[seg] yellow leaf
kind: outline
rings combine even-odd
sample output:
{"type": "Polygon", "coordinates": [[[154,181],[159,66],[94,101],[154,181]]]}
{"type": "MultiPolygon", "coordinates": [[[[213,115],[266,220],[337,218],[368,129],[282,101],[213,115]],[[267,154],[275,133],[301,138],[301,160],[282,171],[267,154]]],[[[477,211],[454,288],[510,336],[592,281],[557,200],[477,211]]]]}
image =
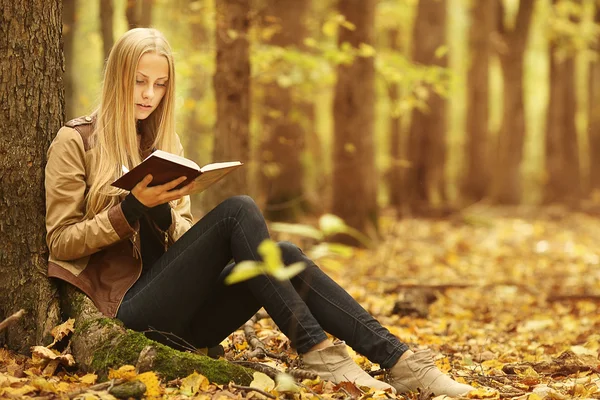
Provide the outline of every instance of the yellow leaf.
{"type": "Polygon", "coordinates": [[[133,380],[137,375],[135,371],[135,367],[131,365],[126,365],[121,367],[117,370],[110,369],[109,372],[109,379],[116,379],[133,380]]]}
{"type": "Polygon", "coordinates": [[[256,388],[265,391],[269,392],[273,390],[275,386],[275,382],[271,378],[265,374],[260,372],[254,372],[253,375],[254,378],[250,385],[250,387],[256,388]]]}
{"type": "Polygon", "coordinates": [[[32,349],[32,359],[35,364],[43,364],[48,361],[54,360],[58,360],[61,364],[69,366],[75,365],[75,361],[72,355],[68,354],[62,355],[51,349],[41,346],[33,346],[32,349]]]}
{"type": "Polygon", "coordinates": [[[56,386],[54,383],[50,382],[45,379],[41,377],[37,377],[37,378],[32,379],[31,384],[39,390],[45,392],[53,393],[57,393],[58,391],[56,386]]]}
{"type": "Polygon", "coordinates": [[[137,379],[142,382],[146,385],[146,389],[145,396],[149,399],[158,398],[162,396],[162,389],[160,385],[160,381],[154,372],[150,371],[141,374],[137,376],[137,379]]]}
{"type": "Polygon", "coordinates": [[[62,324],[55,327],[51,330],[51,334],[54,338],[54,342],[47,347],[51,347],[55,344],[60,341],[74,331],[74,323],[75,321],[72,317],[62,324]]]}
{"type": "Polygon", "coordinates": [[[208,389],[209,383],[208,379],[204,376],[194,371],[194,372],[182,380],[181,389],[181,394],[188,396],[193,396],[200,390],[204,391],[208,389]]]}
{"type": "Polygon", "coordinates": [[[5,395],[3,394],[8,394],[12,397],[16,397],[23,396],[29,393],[36,391],[36,387],[29,385],[25,385],[19,388],[14,388],[10,387],[1,389],[0,392],[0,396],[5,395]]]}
{"type": "Polygon", "coordinates": [[[79,378],[79,381],[86,384],[91,385],[95,384],[98,376],[95,374],[87,374],[79,378]]]}

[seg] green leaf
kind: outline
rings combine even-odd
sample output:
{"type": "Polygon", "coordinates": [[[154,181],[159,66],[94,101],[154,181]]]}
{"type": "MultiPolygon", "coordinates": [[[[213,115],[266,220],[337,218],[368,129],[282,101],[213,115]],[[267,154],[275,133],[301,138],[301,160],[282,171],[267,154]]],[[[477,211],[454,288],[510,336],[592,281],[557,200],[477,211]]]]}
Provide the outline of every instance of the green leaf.
{"type": "Polygon", "coordinates": [[[282,265],[278,268],[270,272],[272,276],[281,281],[288,280],[295,276],[304,270],[306,266],[304,262],[299,262],[286,266],[288,267],[282,265]]]}
{"type": "Polygon", "coordinates": [[[311,238],[318,240],[323,240],[323,235],[321,231],[309,225],[301,224],[279,223],[270,223],[270,229],[277,232],[292,234],[298,235],[311,238]]]}
{"type": "Polygon", "coordinates": [[[254,261],[242,261],[234,266],[233,270],[231,272],[225,279],[225,284],[229,285],[241,282],[250,279],[263,273],[265,271],[262,267],[261,263],[254,261]]]}
{"type": "Polygon", "coordinates": [[[321,230],[324,234],[326,236],[332,235],[338,233],[345,233],[347,230],[347,226],[342,219],[332,214],[325,214],[320,217],[319,222],[319,226],[321,230]]]}
{"type": "Polygon", "coordinates": [[[279,268],[283,266],[281,258],[281,251],[278,245],[272,240],[267,239],[262,241],[258,247],[258,253],[262,256],[263,260],[264,269],[267,273],[271,274],[279,268]]]}

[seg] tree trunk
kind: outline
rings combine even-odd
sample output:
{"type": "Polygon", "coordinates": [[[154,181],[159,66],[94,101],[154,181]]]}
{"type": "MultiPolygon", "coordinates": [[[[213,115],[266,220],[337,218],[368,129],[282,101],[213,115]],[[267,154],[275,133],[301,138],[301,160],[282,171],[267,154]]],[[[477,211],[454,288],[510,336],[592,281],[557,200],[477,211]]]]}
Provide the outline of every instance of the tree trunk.
{"type": "MultiPolygon", "coordinates": [[[[301,124],[302,111],[301,106],[294,96],[294,88],[281,86],[276,82],[264,84],[263,129],[263,140],[261,144],[260,163],[261,192],[266,194],[265,216],[272,220],[294,221],[306,210],[303,186],[304,174],[301,158],[304,147],[304,130],[301,124]]],[[[282,28],[268,39],[267,43],[274,46],[302,48],[306,33],[304,22],[310,3],[309,1],[283,2],[279,0],[266,0],[266,20],[273,22],[282,28]]],[[[273,24],[267,21],[266,26],[273,24]]]]}
{"type": "Polygon", "coordinates": [[[521,197],[520,168],[522,159],[525,133],[525,115],[523,93],[523,63],[525,50],[535,1],[531,0],[521,0],[519,6],[514,29],[509,32],[505,26],[502,0],[497,0],[498,8],[498,29],[503,41],[502,46],[499,52],[504,81],[503,108],[502,122],[499,134],[498,145],[498,155],[493,194],[494,201],[500,204],[519,204],[521,197]]]}
{"type": "MultiPolygon", "coordinates": [[[[206,110],[200,105],[210,88],[212,76],[209,70],[199,62],[192,62],[192,74],[188,80],[188,95],[183,108],[184,134],[182,138],[187,157],[198,162],[207,162],[211,161],[206,153],[202,153],[201,149],[209,148],[212,142],[213,132],[213,125],[205,119],[206,110]]],[[[197,52],[208,54],[211,50],[210,32],[203,20],[202,15],[206,10],[208,1],[202,0],[199,5],[199,0],[186,0],[179,3],[183,15],[189,15],[189,29],[190,37],[186,49],[186,54],[197,52]]],[[[192,196],[193,213],[201,214],[202,194],[196,194],[192,196]]]]}
{"type": "Polygon", "coordinates": [[[33,0],[26,3],[9,0],[1,0],[0,5],[0,35],[3,39],[0,43],[0,98],[0,152],[0,276],[0,320],[23,308],[26,312],[24,318],[0,334],[0,343],[20,352],[28,352],[31,346],[45,342],[49,331],[59,320],[59,307],[56,289],[45,276],[47,255],[44,231],[45,210],[43,192],[46,152],[52,139],[62,124],[64,116],[63,67],[63,55],[61,49],[61,29],[62,21],[60,0],[33,0]]]}
{"type": "Polygon", "coordinates": [[[126,0],[125,7],[125,14],[129,29],[136,28],[140,26],[139,9],[140,4],[140,0],[126,0]]]}
{"type": "MultiPolygon", "coordinates": [[[[547,119],[545,143],[546,153],[546,170],[548,179],[544,189],[544,202],[549,203],[559,202],[572,206],[576,206],[581,194],[579,155],[577,131],[575,120],[577,107],[575,89],[575,58],[574,49],[568,48],[569,43],[563,41],[562,48],[559,49],[559,40],[553,40],[550,44],[549,58],[550,70],[550,95],[547,113],[547,119]]],[[[556,0],[552,1],[556,5],[556,0]]]]}
{"type": "MultiPolygon", "coordinates": [[[[588,88],[589,92],[588,129],[590,164],[590,190],[592,194],[597,193],[600,197],[600,45],[596,42],[592,49],[596,58],[590,63],[589,78],[589,84],[588,88]]],[[[594,20],[596,24],[600,24],[600,5],[596,5],[596,10],[594,20]]]]}
{"type": "Polygon", "coordinates": [[[169,380],[184,377],[196,371],[204,375],[212,382],[219,384],[226,384],[232,381],[245,385],[252,381],[252,372],[225,360],[215,360],[203,355],[178,351],[149,339],[141,333],[125,329],[118,320],[107,318],[100,313],[89,298],[69,284],[61,284],[62,307],[65,314],[75,319],[75,333],[71,340],[71,346],[80,370],[84,372],[95,372],[105,379],[109,369],[125,365],[135,365],[140,373],[151,370],[160,374],[163,379],[169,380]]]}
{"type": "MultiPolygon", "coordinates": [[[[350,226],[363,232],[377,228],[377,218],[378,212],[376,198],[377,182],[374,155],[374,58],[356,56],[351,65],[340,64],[337,69],[337,79],[334,102],[334,144],[332,185],[333,191],[332,212],[341,218],[350,226]]],[[[355,31],[340,26],[338,41],[340,47],[346,43],[350,44],[354,49],[363,44],[374,46],[375,0],[340,0],[338,4],[339,11],[351,23],[355,25],[355,31]]],[[[353,240],[347,238],[345,242],[356,244],[353,240]]]]}
{"type": "Polygon", "coordinates": [[[62,35],[64,46],[64,51],[65,65],[63,79],[64,79],[65,95],[65,109],[66,119],[69,120],[75,117],[74,112],[74,106],[75,92],[73,70],[73,59],[74,55],[73,50],[74,37],[76,30],[76,0],[63,0],[63,18],[62,35]]]}
{"type": "Polygon", "coordinates": [[[142,27],[150,27],[152,24],[152,16],[153,4],[153,0],[142,0],[141,8],[140,13],[139,20],[141,28],[142,27]]]}
{"type": "MultiPolygon", "coordinates": [[[[393,111],[391,111],[389,121],[390,151],[390,167],[387,174],[387,181],[389,193],[389,204],[397,210],[401,209],[403,198],[403,192],[402,177],[403,173],[401,145],[401,120],[400,115],[393,111]]],[[[398,104],[399,98],[399,85],[393,81],[388,87],[388,93],[391,109],[395,110],[398,104]]],[[[401,51],[399,36],[401,30],[397,29],[391,29],[388,33],[390,49],[397,52],[401,51]]]]}
{"type": "MultiPolygon", "coordinates": [[[[213,83],[217,107],[217,116],[213,156],[214,162],[237,160],[248,163],[250,154],[249,145],[250,98],[250,72],[248,31],[250,22],[250,4],[245,0],[216,0],[216,71],[213,79],[213,83]]],[[[247,186],[246,169],[241,169],[218,183],[206,192],[205,203],[211,208],[232,195],[243,194],[247,192],[247,186]]]]}
{"type": "Polygon", "coordinates": [[[495,0],[479,0],[471,4],[471,24],[469,32],[469,45],[470,55],[467,82],[467,105],[466,138],[464,150],[464,156],[466,164],[465,174],[461,189],[461,197],[468,203],[477,202],[483,199],[488,193],[491,171],[489,141],[489,62],[491,50],[491,41],[494,28],[494,8],[496,4],[495,0]]]}
{"type": "Polygon", "coordinates": [[[108,58],[109,54],[114,42],[113,29],[113,0],[100,0],[100,20],[101,34],[103,45],[103,53],[105,62],[108,58]]]}
{"type": "MultiPolygon", "coordinates": [[[[430,87],[425,109],[413,109],[412,114],[409,135],[409,160],[411,164],[406,176],[406,190],[411,210],[414,214],[427,213],[436,201],[441,202],[445,201],[446,195],[444,174],[446,157],[446,101],[430,87]]],[[[436,56],[437,49],[446,44],[446,0],[421,0],[418,4],[417,14],[413,32],[413,61],[419,64],[443,67],[447,67],[447,56],[436,56]]]]}

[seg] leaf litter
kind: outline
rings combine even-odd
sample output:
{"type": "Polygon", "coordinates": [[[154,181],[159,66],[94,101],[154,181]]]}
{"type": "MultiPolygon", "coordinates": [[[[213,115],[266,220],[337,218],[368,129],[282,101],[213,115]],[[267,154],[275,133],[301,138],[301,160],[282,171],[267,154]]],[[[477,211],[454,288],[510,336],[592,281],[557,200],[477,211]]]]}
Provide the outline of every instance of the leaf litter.
{"type": "MultiPolygon", "coordinates": [[[[323,256],[318,263],[370,312],[392,332],[413,348],[427,347],[434,351],[438,367],[458,380],[477,387],[466,397],[477,399],[569,399],[600,398],[600,312],[600,259],[597,244],[600,233],[600,221],[588,215],[555,209],[523,210],[481,209],[443,220],[382,218],[382,241],[371,250],[355,250],[350,258],[323,256]]],[[[187,399],[261,399],[280,397],[299,399],[361,399],[394,397],[389,394],[347,384],[336,385],[316,379],[297,382],[284,372],[297,366],[297,356],[286,339],[269,318],[254,322],[255,333],[270,353],[286,353],[287,357],[246,360],[251,350],[241,329],[223,342],[226,359],[259,362],[282,372],[274,379],[257,371],[251,387],[213,384],[198,372],[171,382],[165,382],[153,371],[137,374],[133,366],[121,366],[108,374],[114,380],[143,382],[146,398],[187,399]]],[[[107,389],[93,390],[98,386],[96,374],[77,375],[64,368],[72,363],[68,349],[60,353],[51,347],[72,333],[72,320],[53,330],[55,341],[51,346],[33,348],[33,360],[0,348],[0,398],[49,399],[114,399],[107,389]]],[[[351,351],[358,364],[375,375],[379,369],[364,357],[351,351]]],[[[410,399],[424,399],[432,396],[416,393],[403,396],[410,399]]]]}

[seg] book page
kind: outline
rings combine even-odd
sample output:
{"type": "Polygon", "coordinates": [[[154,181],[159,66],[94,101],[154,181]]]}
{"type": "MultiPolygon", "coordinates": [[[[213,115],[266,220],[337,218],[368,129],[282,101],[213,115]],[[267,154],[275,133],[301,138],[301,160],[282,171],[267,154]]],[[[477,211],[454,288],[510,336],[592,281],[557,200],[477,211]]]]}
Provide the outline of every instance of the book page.
{"type": "Polygon", "coordinates": [[[204,173],[210,171],[219,169],[230,168],[236,166],[242,165],[242,163],[238,161],[234,161],[230,162],[221,162],[208,164],[204,166],[199,170],[204,173]]]}
{"type": "Polygon", "coordinates": [[[200,167],[193,161],[181,156],[170,153],[160,150],[155,150],[148,158],[155,156],[173,162],[196,170],[200,170],[200,167]]]}

